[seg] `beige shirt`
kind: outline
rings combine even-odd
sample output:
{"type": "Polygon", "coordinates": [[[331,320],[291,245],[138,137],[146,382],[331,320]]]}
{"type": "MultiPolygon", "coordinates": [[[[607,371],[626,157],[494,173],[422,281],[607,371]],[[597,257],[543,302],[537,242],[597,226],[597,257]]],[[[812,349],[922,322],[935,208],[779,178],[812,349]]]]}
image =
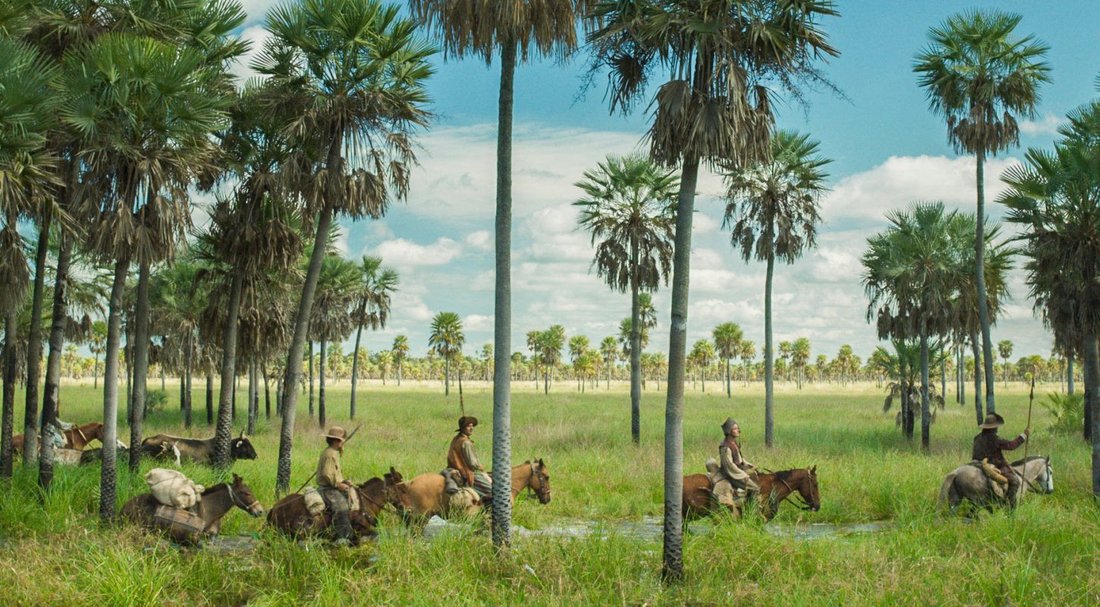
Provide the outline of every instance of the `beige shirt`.
{"type": "Polygon", "coordinates": [[[472,440],[466,441],[462,444],[462,456],[466,463],[472,470],[479,471],[483,471],[484,469],[477,458],[472,440]]]}
{"type": "Polygon", "coordinates": [[[316,479],[317,485],[321,487],[329,487],[336,488],[345,480],[342,474],[340,466],[340,452],[336,448],[328,447],[322,452],[317,466],[316,479]]]}
{"type": "MultiPolygon", "coordinates": [[[[719,448],[720,463],[721,471],[728,479],[743,481],[750,479],[749,475],[740,467],[734,462],[733,451],[724,441],[719,448]]],[[[748,467],[750,464],[742,459],[742,463],[748,467]]]]}

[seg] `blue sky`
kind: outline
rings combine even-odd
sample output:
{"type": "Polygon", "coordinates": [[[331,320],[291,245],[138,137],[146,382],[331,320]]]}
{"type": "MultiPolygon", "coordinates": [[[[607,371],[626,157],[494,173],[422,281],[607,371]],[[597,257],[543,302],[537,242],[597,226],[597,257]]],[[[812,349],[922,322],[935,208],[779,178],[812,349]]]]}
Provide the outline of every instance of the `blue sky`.
{"type": "MultiPolygon", "coordinates": [[[[865,320],[867,302],[859,282],[859,260],[869,236],[885,227],[884,213],[918,200],[942,200],[951,207],[974,210],[974,160],[956,155],[947,142],[943,120],[932,114],[911,70],[913,56],[927,44],[927,29],[963,9],[991,8],[1023,14],[1019,34],[1032,34],[1048,44],[1052,83],[1044,86],[1037,116],[1024,124],[1021,148],[988,162],[987,195],[991,202],[1000,190],[998,175],[1030,146],[1050,146],[1059,121],[1073,108],[1099,95],[1094,87],[1100,66],[1095,24],[1100,23],[1100,3],[1084,1],[1042,2],[877,1],[837,2],[841,15],[822,24],[841,55],[822,67],[825,75],[843,91],[844,99],[825,91],[808,91],[805,106],[789,101],[780,105],[779,126],[810,133],[830,159],[831,191],[822,202],[824,220],[817,248],[793,265],[776,267],[775,340],[810,337],[814,354],[835,355],[841,344],[851,344],[862,358],[878,344],[874,330],[865,320]]],[[[405,333],[418,356],[426,350],[429,320],[437,311],[455,311],[465,320],[468,355],[492,341],[493,225],[498,68],[473,60],[444,63],[440,56],[437,73],[428,84],[438,122],[420,137],[422,167],[415,173],[409,202],[396,205],[383,221],[345,223],[344,250],[348,256],[379,255],[402,276],[389,327],[363,338],[370,351],[389,347],[395,335],[405,333]]],[[[628,296],[609,291],[589,270],[592,252],[587,236],[576,229],[575,182],[605,156],[639,150],[648,119],[643,112],[627,117],[608,114],[602,80],[583,91],[584,50],[573,62],[523,65],[516,77],[514,158],[513,351],[525,351],[525,332],[562,323],[568,335],[585,334],[595,343],[616,332],[619,321],[630,313],[628,296]]],[[[705,175],[700,182],[693,246],[689,343],[707,336],[719,322],[737,321],[760,351],[763,341],[763,266],[736,258],[721,227],[720,179],[705,175]]],[[[1014,358],[1033,353],[1050,355],[1051,339],[1033,313],[1021,272],[1012,273],[1012,299],[992,337],[1016,343],[1014,358]]],[[[668,288],[655,294],[659,325],[651,335],[650,351],[667,351],[668,288]]],[[[250,17],[242,36],[260,42],[263,16],[274,1],[244,0],[250,17]]],[[[1002,209],[989,203],[994,219],[1002,209]]]]}

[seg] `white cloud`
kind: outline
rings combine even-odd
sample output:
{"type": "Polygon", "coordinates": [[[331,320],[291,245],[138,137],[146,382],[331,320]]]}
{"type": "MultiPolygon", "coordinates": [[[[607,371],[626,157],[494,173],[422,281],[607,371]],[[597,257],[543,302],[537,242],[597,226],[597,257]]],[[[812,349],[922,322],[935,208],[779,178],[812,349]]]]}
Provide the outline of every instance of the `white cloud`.
{"type": "Polygon", "coordinates": [[[257,75],[250,66],[255,57],[263,50],[263,46],[270,37],[270,33],[261,25],[254,25],[244,29],[240,35],[241,39],[250,42],[250,49],[246,54],[238,58],[231,66],[230,72],[238,78],[238,84],[242,86],[250,78],[257,75]]]}
{"type": "Polygon", "coordinates": [[[240,0],[246,14],[246,23],[251,24],[264,22],[268,11],[273,7],[286,1],[287,0],[240,0]]]}
{"type": "Polygon", "coordinates": [[[449,238],[444,237],[429,245],[422,245],[402,238],[386,241],[378,245],[374,250],[374,254],[383,258],[387,264],[400,268],[440,265],[448,263],[460,255],[462,248],[460,244],[449,238]]]}
{"type": "Polygon", "coordinates": [[[470,314],[463,318],[463,327],[465,332],[475,332],[492,331],[494,324],[494,320],[493,316],[478,314],[470,314]]]}
{"type": "Polygon", "coordinates": [[[1065,121],[1062,117],[1052,114],[1048,114],[1037,120],[1025,120],[1019,123],[1019,128],[1022,133],[1033,136],[1040,135],[1053,135],[1057,134],[1057,128],[1065,121]]]}
{"type": "Polygon", "coordinates": [[[493,235],[488,230],[480,230],[470,233],[464,240],[466,245],[476,250],[483,251],[492,251],[494,247],[493,235]]]}

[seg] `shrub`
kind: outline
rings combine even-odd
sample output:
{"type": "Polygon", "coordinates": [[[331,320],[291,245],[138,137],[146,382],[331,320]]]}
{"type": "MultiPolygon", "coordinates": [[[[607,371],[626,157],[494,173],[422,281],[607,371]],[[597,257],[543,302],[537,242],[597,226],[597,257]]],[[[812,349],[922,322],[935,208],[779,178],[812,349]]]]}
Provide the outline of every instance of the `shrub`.
{"type": "Polygon", "coordinates": [[[146,395],[146,401],[145,405],[146,413],[157,412],[163,410],[168,400],[167,391],[156,389],[154,390],[149,390],[146,395]]]}
{"type": "Polygon", "coordinates": [[[1084,407],[1083,396],[1079,394],[1067,394],[1049,393],[1046,401],[1040,402],[1050,413],[1054,420],[1049,429],[1056,433],[1075,433],[1080,431],[1083,423],[1084,407]]]}

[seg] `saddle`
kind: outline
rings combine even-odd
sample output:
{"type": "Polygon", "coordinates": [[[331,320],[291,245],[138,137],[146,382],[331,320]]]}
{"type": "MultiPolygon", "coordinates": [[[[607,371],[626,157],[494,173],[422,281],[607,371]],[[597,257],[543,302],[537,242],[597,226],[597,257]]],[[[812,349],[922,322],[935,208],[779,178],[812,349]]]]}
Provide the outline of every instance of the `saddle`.
{"type": "Polygon", "coordinates": [[[1009,481],[997,467],[988,462],[988,458],[984,458],[979,462],[972,462],[972,465],[978,466],[990,481],[991,489],[994,496],[1000,499],[1004,499],[1007,495],[1009,481]]]}

